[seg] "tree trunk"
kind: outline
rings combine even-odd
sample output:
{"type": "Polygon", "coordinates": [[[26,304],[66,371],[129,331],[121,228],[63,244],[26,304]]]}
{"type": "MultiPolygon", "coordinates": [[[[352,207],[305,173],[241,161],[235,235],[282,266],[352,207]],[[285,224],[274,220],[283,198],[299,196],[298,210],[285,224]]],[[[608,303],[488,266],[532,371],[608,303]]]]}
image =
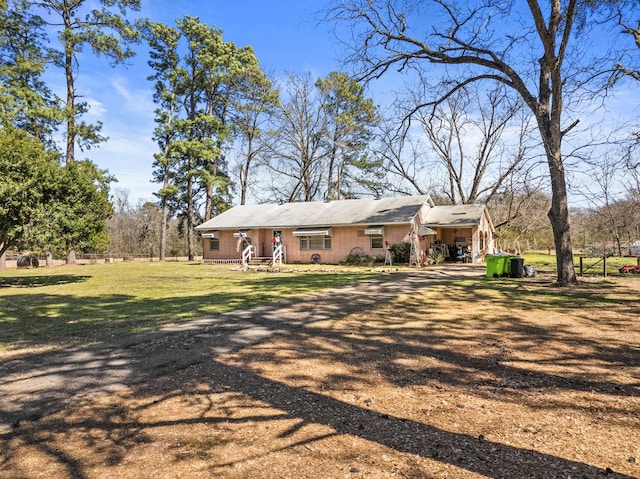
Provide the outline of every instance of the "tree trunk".
{"type": "Polygon", "coordinates": [[[205,202],[204,217],[204,221],[207,221],[213,217],[213,202],[214,186],[212,183],[208,183],[205,189],[206,195],[205,202]]]}
{"type": "MultiPolygon", "coordinates": [[[[65,42],[65,71],[67,95],[66,100],[66,120],[67,124],[66,133],[66,148],[65,161],[67,166],[75,160],[74,150],[75,140],[75,94],[73,64],[73,46],[68,36],[65,42]]],[[[67,245],[67,249],[66,264],[76,264],[76,253],[73,245],[67,245]]],[[[65,9],[63,17],[66,31],[70,32],[72,28],[71,21],[71,17],[69,11],[65,9]]]]}
{"type": "Polygon", "coordinates": [[[573,285],[577,284],[570,233],[569,215],[566,185],[564,170],[559,151],[553,152],[548,150],[547,152],[552,189],[552,201],[550,210],[548,214],[554,234],[554,242],[556,251],[557,277],[558,284],[562,286],[573,285]]]}
{"type": "MultiPolygon", "coordinates": [[[[68,37],[65,41],[65,66],[66,90],[66,121],[67,125],[66,150],[65,160],[67,164],[74,161],[75,125],[75,92],[73,66],[73,44],[68,37]]],[[[70,12],[65,9],[63,17],[66,32],[72,32],[70,12]]]]}
{"type": "Polygon", "coordinates": [[[0,270],[2,270],[6,269],[6,253],[2,253],[0,256],[0,270]]]}
{"type": "Polygon", "coordinates": [[[569,215],[566,181],[561,147],[563,136],[571,127],[564,132],[561,127],[561,118],[563,110],[563,85],[565,80],[561,74],[566,44],[574,17],[575,0],[570,1],[566,11],[565,30],[560,46],[556,44],[562,18],[561,4],[559,0],[552,0],[549,21],[546,27],[543,15],[537,3],[530,0],[529,5],[545,52],[539,60],[540,65],[538,101],[536,105],[531,104],[532,99],[521,92],[522,96],[534,112],[547,157],[552,191],[551,207],[548,213],[554,235],[557,269],[557,283],[562,286],[577,285],[570,232],[569,215]]]}
{"type": "Polygon", "coordinates": [[[249,154],[245,164],[241,166],[241,194],[240,205],[245,205],[247,196],[248,184],[248,177],[250,169],[251,158],[250,154],[249,154]]]}
{"type": "MultiPolygon", "coordinates": [[[[193,185],[193,180],[190,174],[187,181],[187,206],[186,231],[187,237],[188,259],[189,261],[193,261],[195,256],[194,253],[194,212],[193,185]]],[[[189,161],[191,162],[191,158],[189,161]]]]}
{"type": "Polygon", "coordinates": [[[52,267],[53,265],[53,256],[51,250],[48,249],[46,252],[45,258],[46,263],[46,267],[52,267]]]}
{"type": "MultiPolygon", "coordinates": [[[[218,168],[220,159],[218,155],[213,161],[212,168],[210,173],[210,177],[206,186],[206,196],[204,217],[204,221],[208,221],[209,219],[213,218],[213,213],[215,188],[216,178],[218,174],[218,168]]],[[[218,142],[218,151],[221,151],[222,147],[221,142],[218,142]]]]}
{"type": "Polygon", "coordinates": [[[76,252],[74,248],[70,247],[67,249],[66,260],[66,264],[72,265],[77,263],[76,252]]]}
{"type": "Polygon", "coordinates": [[[166,239],[167,235],[168,213],[168,203],[167,198],[163,196],[162,200],[161,213],[161,223],[160,242],[159,261],[166,261],[166,239]]]}

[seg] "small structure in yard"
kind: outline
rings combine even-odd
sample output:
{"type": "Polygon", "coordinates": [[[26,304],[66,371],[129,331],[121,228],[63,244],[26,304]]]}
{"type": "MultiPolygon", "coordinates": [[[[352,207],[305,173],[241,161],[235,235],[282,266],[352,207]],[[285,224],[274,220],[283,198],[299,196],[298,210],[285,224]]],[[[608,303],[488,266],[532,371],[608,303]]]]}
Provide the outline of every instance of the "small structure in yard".
{"type": "Polygon", "coordinates": [[[493,252],[493,225],[486,206],[482,204],[435,206],[428,195],[377,199],[359,199],[319,202],[249,205],[235,206],[197,227],[204,241],[203,256],[205,262],[227,263],[234,260],[245,264],[253,259],[271,260],[274,264],[278,253],[280,262],[297,263],[319,262],[337,264],[355,248],[367,255],[385,259],[389,246],[401,242],[410,243],[418,264],[425,258],[437,254],[448,260],[483,261],[484,254],[493,252]],[[249,245],[241,251],[238,238],[248,238],[249,245]],[[464,258],[458,255],[460,251],[465,251],[464,258]]]}
{"type": "Polygon", "coordinates": [[[39,261],[35,255],[30,254],[26,254],[18,257],[16,262],[17,268],[39,268],[39,261]]]}

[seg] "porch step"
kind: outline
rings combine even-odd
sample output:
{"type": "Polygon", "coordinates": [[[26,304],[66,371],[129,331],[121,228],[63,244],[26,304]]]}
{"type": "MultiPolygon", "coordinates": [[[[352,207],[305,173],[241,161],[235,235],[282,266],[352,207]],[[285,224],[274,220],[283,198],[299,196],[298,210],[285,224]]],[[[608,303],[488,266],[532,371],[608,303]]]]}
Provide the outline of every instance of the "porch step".
{"type": "Polygon", "coordinates": [[[268,266],[272,264],[272,257],[268,256],[270,257],[253,257],[248,263],[248,265],[253,266],[268,266]]]}

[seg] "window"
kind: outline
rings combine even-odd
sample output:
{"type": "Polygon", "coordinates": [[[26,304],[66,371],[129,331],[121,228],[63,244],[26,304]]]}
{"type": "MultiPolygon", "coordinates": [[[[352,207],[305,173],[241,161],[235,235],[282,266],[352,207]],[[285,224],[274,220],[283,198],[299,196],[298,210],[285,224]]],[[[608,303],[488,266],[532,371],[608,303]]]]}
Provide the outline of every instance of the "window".
{"type": "Polygon", "coordinates": [[[212,251],[218,251],[220,248],[220,242],[219,238],[210,238],[209,241],[209,250],[212,251]]]}
{"type": "Polygon", "coordinates": [[[382,249],[384,246],[383,235],[370,235],[370,245],[371,249],[382,249]]]}
{"type": "Polygon", "coordinates": [[[331,241],[332,240],[331,236],[300,236],[300,249],[303,250],[331,249],[332,246],[331,241]]]}

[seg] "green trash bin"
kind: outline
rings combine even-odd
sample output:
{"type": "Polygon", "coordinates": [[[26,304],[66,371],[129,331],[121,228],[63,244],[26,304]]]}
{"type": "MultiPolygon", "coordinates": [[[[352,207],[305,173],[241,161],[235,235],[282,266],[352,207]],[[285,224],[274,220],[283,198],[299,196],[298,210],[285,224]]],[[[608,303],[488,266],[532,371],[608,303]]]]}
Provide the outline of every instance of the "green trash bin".
{"type": "Polygon", "coordinates": [[[489,278],[498,277],[501,275],[501,271],[499,271],[500,265],[500,256],[485,254],[486,270],[486,276],[489,278]]]}
{"type": "Polygon", "coordinates": [[[510,275],[510,261],[513,256],[509,255],[485,255],[485,261],[487,266],[486,277],[501,277],[510,275]]]}
{"type": "Polygon", "coordinates": [[[515,256],[511,255],[506,255],[502,257],[503,259],[503,263],[502,274],[501,276],[505,277],[509,277],[511,273],[511,259],[515,256]]]}

